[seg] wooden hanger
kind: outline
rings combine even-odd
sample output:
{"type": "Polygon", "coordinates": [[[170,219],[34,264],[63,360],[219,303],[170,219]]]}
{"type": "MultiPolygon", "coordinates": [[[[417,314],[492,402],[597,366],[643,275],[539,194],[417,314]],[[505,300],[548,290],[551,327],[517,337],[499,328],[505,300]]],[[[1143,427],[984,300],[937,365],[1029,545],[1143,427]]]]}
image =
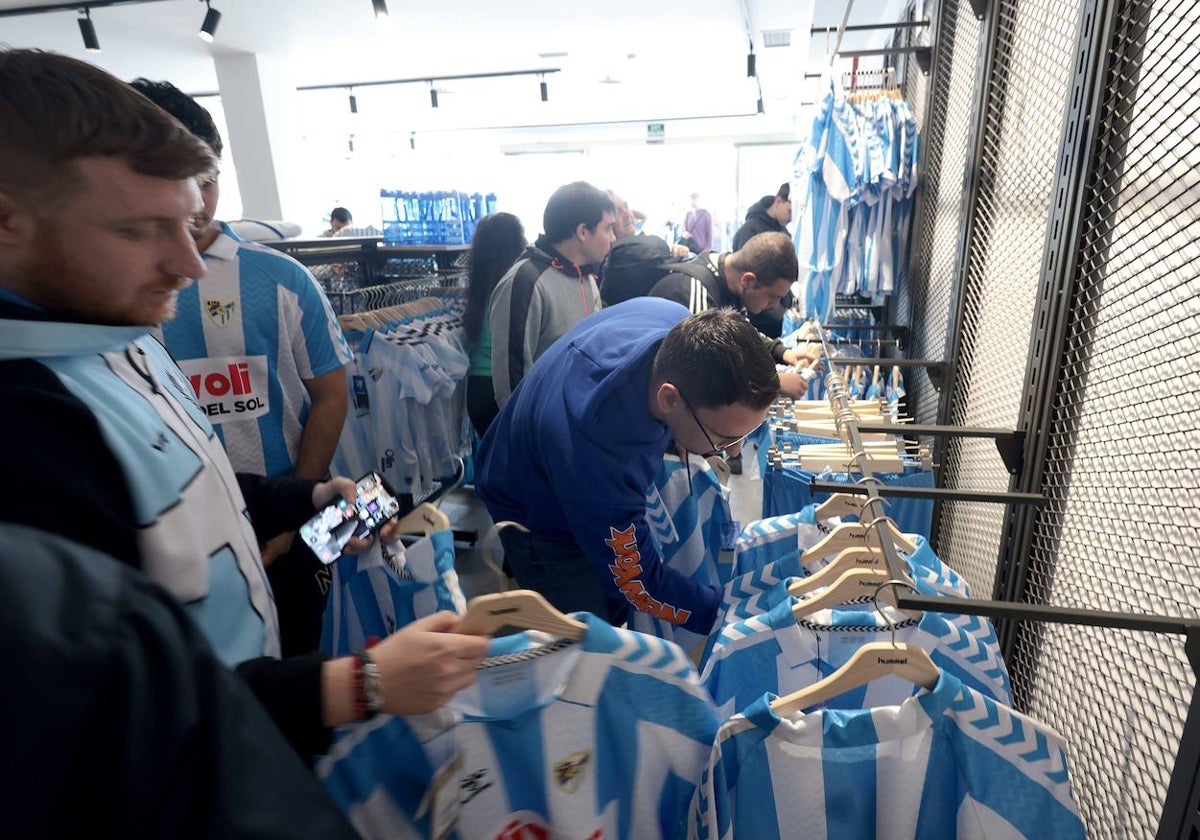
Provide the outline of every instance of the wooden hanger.
{"type": "Polygon", "coordinates": [[[846,493],[835,493],[817,507],[814,512],[815,517],[819,521],[850,515],[858,515],[862,510],[865,497],[846,493]]]}
{"type": "Polygon", "coordinates": [[[448,516],[439,509],[428,503],[421,503],[407,514],[398,520],[397,525],[400,533],[410,534],[421,533],[427,536],[437,531],[447,531],[451,529],[451,524],[448,516]]]}
{"type": "Polygon", "coordinates": [[[492,635],[505,626],[543,631],[562,638],[579,640],[587,632],[585,624],[558,611],[538,593],[530,590],[514,590],[475,597],[468,603],[466,612],[455,632],[471,635],[492,635]]]}
{"type": "Polygon", "coordinates": [[[894,675],[932,691],[942,674],[924,649],[904,643],[875,642],[865,644],[857,650],[846,663],[831,675],[805,688],[774,700],[770,704],[773,712],[783,717],[827,702],[831,699],[882,677],[894,675]]]}
{"type": "Polygon", "coordinates": [[[829,564],[807,577],[797,579],[788,589],[788,594],[798,598],[806,596],[823,587],[834,585],[842,575],[851,570],[878,570],[887,571],[886,561],[877,549],[868,547],[855,547],[842,550],[829,564]]]}
{"type": "MultiPolygon", "coordinates": [[[[854,569],[844,573],[824,591],[811,597],[799,600],[792,606],[792,613],[797,619],[859,599],[865,596],[874,596],[882,584],[890,579],[886,571],[866,569],[854,569]]],[[[880,600],[894,607],[895,603],[894,595],[889,590],[879,595],[880,600]]]]}

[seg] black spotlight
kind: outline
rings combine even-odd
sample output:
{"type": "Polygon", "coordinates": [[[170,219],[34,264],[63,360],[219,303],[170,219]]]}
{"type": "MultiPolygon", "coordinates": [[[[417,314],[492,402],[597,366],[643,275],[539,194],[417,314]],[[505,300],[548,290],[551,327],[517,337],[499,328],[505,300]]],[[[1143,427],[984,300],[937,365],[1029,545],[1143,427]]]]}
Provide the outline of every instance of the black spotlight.
{"type": "Polygon", "coordinates": [[[206,0],[207,11],[198,35],[204,42],[211,43],[214,41],[215,33],[221,18],[221,12],[211,7],[210,0],[206,0]]]}
{"type": "Polygon", "coordinates": [[[757,101],[757,114],[764,114],[764,105],[763,100],[760,96],[757,101]]]}
{"type": "Polygon", "coordinates": [[[435,109],[439,107],[438,97],[438,93],[437,89],[431,86],[430,90],[430,94],[431,106],[435,109]]]}
{"type": "Polygon", "coordinates": [[[90,10],[86,6],[83,11],[85,15],[77,20],[78,22],[85,48],[88,52],[99,52],[101,49],[98,39],[95,27],[90,17],[90,10]]]}
{"type": "Polygon", "coordinates": [[[349,106],[351,114],[358,114],[358,106],[356,97],[353,93],[349,93],[349,106]]]}
{"type": "Polygon", "coordinates": [[[548,102],[548,86],[545,80],[540,81],[540,96],[542,102],[548,102]]]}
{"type": "Polygon", "coordinates": [[[373,7],[375,16],[377,19],[389,17],[386,0],[372,0],[373,7]]]}
{"type": "Polygon", "coordinates": [[[756,76],[756,54],[751,51],[747,56],[747,77],[752,78],[756,76]]]}

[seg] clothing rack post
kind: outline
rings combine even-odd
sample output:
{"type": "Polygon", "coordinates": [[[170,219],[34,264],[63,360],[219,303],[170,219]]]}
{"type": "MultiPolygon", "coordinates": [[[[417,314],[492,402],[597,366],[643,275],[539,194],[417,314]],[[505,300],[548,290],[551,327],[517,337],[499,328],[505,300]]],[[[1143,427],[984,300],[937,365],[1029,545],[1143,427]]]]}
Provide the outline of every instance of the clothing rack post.
{"type": "MultiPolygon", "coordinates": [[[[1091,626],[1186,636],[1185,649],[1194,677],[1200,676],[1200,619],[1096,610],[1007,601],[995,601],[947,596],[930,596],[897,591],[896,608],[906,611],[975,615],[1001,621],[1022,621],[1091,626]]],[[[1156,840],[1181,840],[1194,837],[1200,817],[1197,812],[1200,805],[1200,680],[1194,683],[1192,697],[1160,819],[1156,840]]],[[[845,385],[838,374],[830,374],[827,378],[830,402],[833,406],[839,432],[851,450],[863,476],[862,484],[841,486],[836,492],[864,493],[871,498],[884,497],[868,465],[856,415],[849,408],[845,385]]],[[[908,578],[893,538],[880,528],[880,543],[889,578],[900,580],[908,578]]],[[[827,359],[832,356],[824,329],[818,323],[817,330],[827,359]]]]}

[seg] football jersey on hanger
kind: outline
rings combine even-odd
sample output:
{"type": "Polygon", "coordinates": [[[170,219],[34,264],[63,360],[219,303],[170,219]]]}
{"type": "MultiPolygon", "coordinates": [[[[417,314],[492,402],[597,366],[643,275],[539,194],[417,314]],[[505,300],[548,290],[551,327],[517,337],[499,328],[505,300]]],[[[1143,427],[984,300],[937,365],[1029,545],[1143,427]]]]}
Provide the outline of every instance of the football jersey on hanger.
{"type": "Polygon", "coordinates": [[[317,769],[327,788],[365,838],[439,836],[438,812],[426,796],[436,776],[441,790],[456,798],[457,838],[660,838],[680,836],[688,806],[710,752],[717,727],[712,705],[681,648],[669,642],[611,626],[587,613],[576,614],[587,626],[583,640],[572,642],[529,631],[494,640],[476,681],[435,714],[405,718],[381,717],[345,728],[317,769]]]}
{"type": "MultiPolygon", "coordinates": [[[[884,605],[888,619],[868,605],[823,610],[797,619],[791,610],[797,600],[788,596],[766,613],[722,627],[704,664],[701,681],[718,706],[718,717],[724,721],[766,692],[782,696],[809,686],[837,671],[863,644],[894,640],[927,650],[935,665],[954,674],[968,686],[1006,705],[1011,705],[1011,685],[991,623],[977,617],[926,612],[917,620],[884,605]]],[[[842,694],[825,704],[826,708],[855,709],[897,704],[916,691],[916,686],[897,677],[888,677],[842,694]]]]}
{"type": "Polygon", "coordinates": [[[834,840],[861,838],[893,840],[916,838],[1080,840],[1087,837],[1071,792],[1065,743],[1053,730],[963,685],[953,674],[943,671],[937,684],[898,705],[858,711],[824,710],[781,717],[770,709],[771,695],[764,695],[723,726],[689,816],[688,837],[700,840],[723,838],[834,840]]]}

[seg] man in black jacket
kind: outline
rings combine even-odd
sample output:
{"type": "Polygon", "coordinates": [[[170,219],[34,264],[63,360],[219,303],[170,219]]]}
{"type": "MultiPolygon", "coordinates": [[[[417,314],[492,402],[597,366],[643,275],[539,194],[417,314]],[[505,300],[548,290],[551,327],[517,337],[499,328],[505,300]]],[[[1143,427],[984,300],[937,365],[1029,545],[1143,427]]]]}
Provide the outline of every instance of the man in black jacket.
{"type": "MultiPolygon", "coordinates": [[[[762,233],[752,238],[740,250],[725,254],[707,252],[688,262],[689,272],[677,271],[667,275],[650,289],[649,294],[678,302],[694,313],[713,308],[726,307],[743,310],[754,325],[754,317],[777,307],[798,276],[798,263],[791,240],[784,233],[762,233]],[[704,270],[693,270],[696,265],[704,270]]],[[[815,343],[786,349],[778,337],[765,336],[776,364],[810,366],[820,358],[820,345],[815,343]]],[[[808,388],[808,378],[798,373],[780,373],[781,394],[797,399],[803,397],[808,388]]]]}
{"type": "Polygon", "coordinates": [[[775,195],[764,196],[748,209],[745,222],[734,235],[733,246],[734,250],[739,250],[755,235],[766,232],[780,232],[788,235],[787,226],[792,218],[792,207],[790,199],[790,183],[783,183],[775,195]]]}
{"type": "Polygon", "coordinates": [[[0,717],[8,759],[0,769],[0,785],[8,805],[0,816],[0,836],[17,838],[212,838],[216,840],[275,837],[352,840],[358,836],[317,780],[292,751],[242,682],[220,664],[201,632],[173,597],[143,574],[94,550],[32,528],[0,523],[0,671],[20,678],[0,696],[0,717]]]}

